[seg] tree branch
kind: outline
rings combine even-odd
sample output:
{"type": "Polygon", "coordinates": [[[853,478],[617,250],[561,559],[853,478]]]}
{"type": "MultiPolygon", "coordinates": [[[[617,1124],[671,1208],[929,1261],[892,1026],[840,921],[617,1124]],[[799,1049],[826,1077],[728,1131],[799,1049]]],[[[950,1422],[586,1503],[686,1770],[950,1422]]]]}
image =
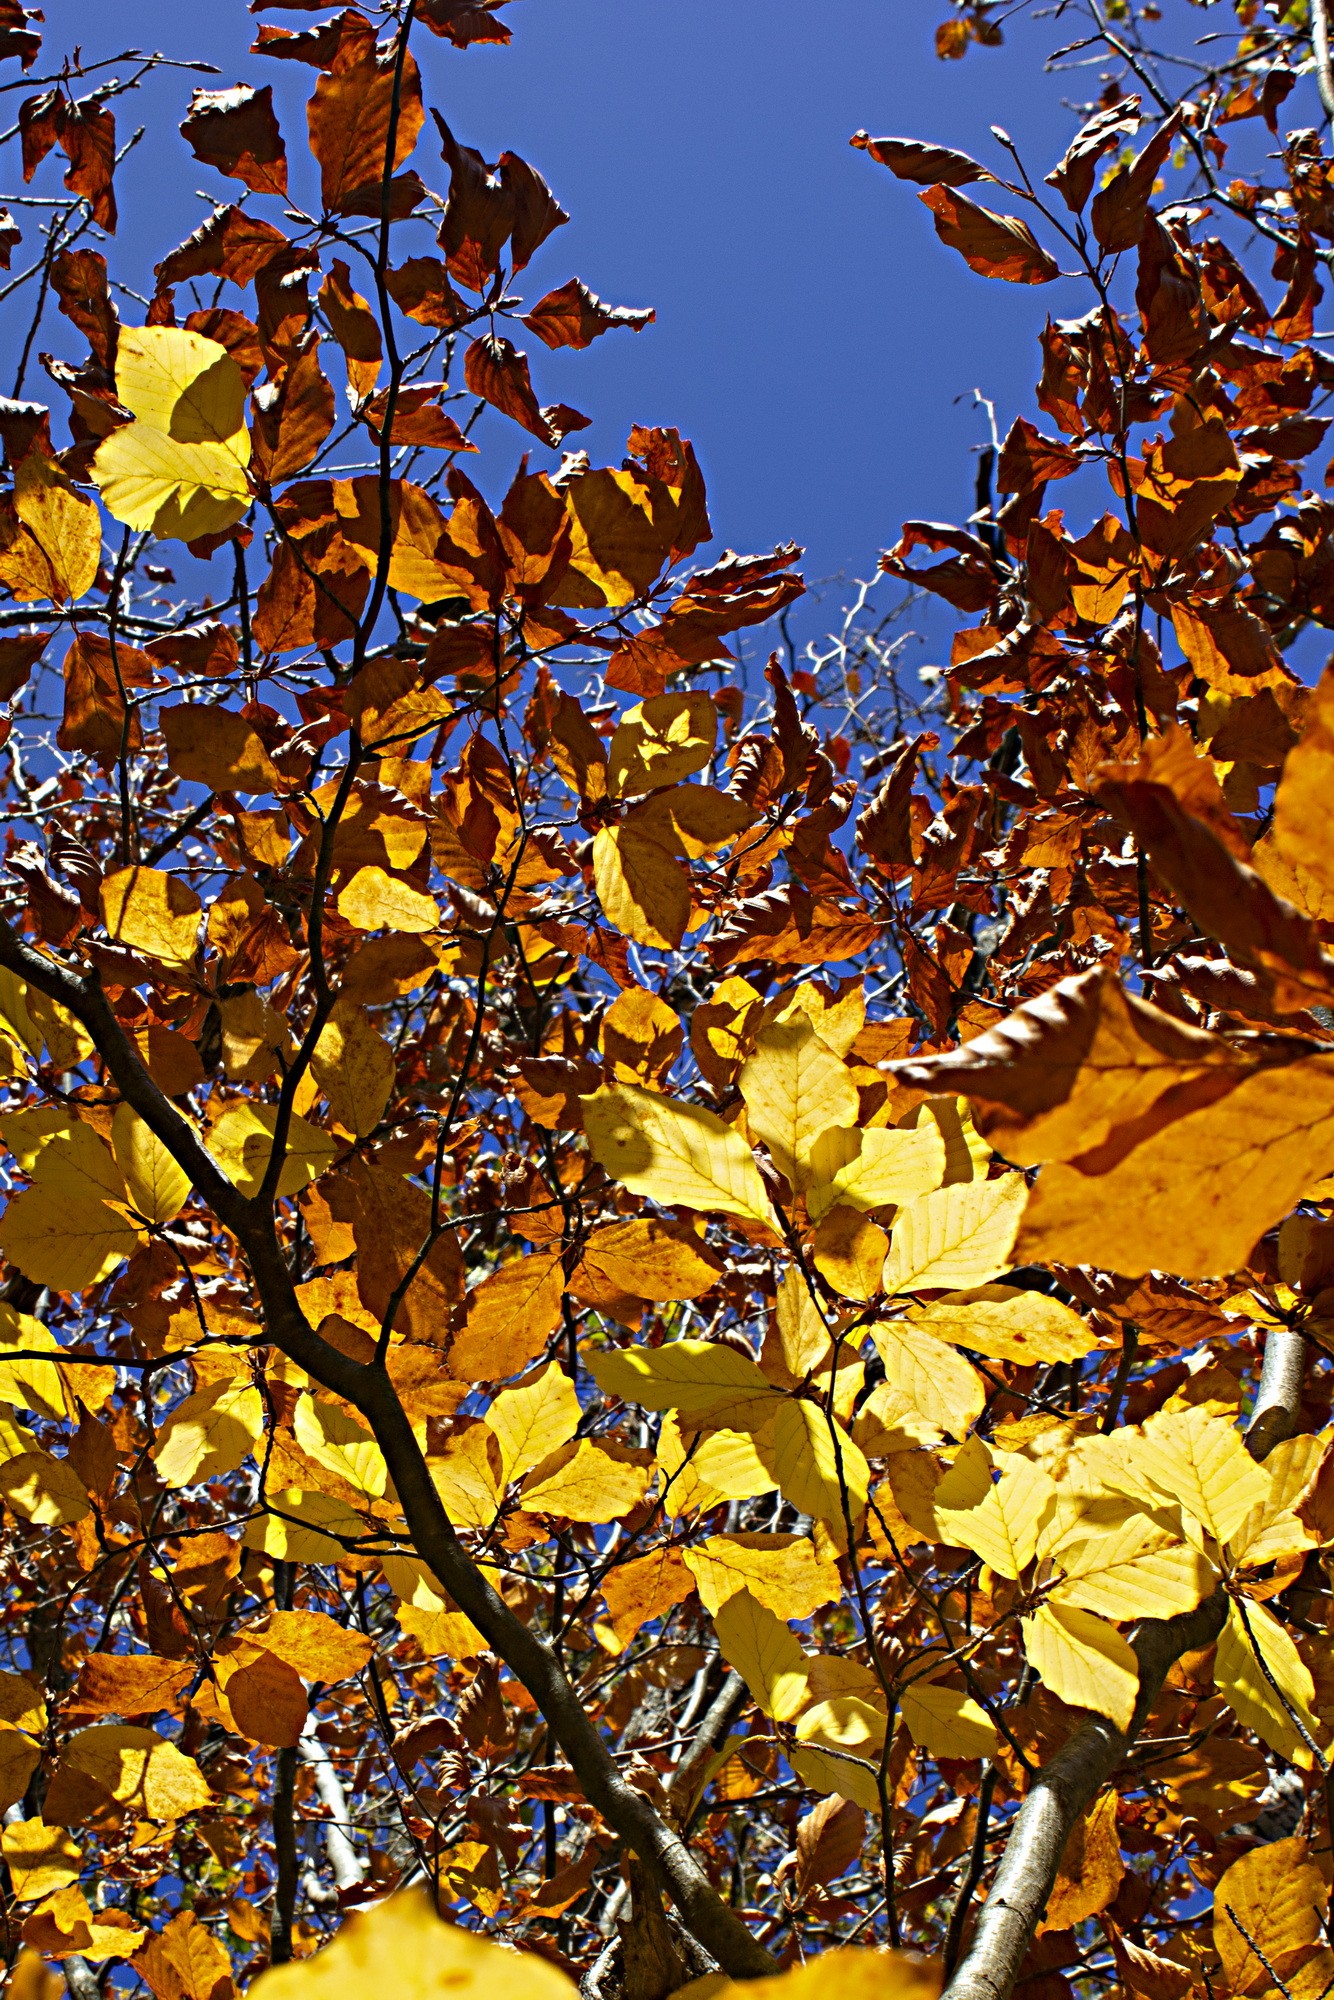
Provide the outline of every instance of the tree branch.
{"type": "Polygon", "coordinates": [[[700,1943],[732,1977],[758,1977],[775,1970],[774,1961],[716,1891],[684,1841],[643,1795],[628,1784],[551,1647],[504,1602],[460,1544],[399,1397],[385,1371],[353,1361],[320,1337],[305,1318],[275,1230],[272,1206],[245,1199],[211,1158],[186,1120],[153,1081],[97,983],[49,960],[0,923],[0,962],[66,1008],[84,1025],[122,1096],[155,1132],[247,1254],[268,1337],[315,1380],[362,1411],[386,1460],[415,1548],[444,1589],[526,1687],[541,1711],[592,1805],[648,1867],[700,1943]]]}

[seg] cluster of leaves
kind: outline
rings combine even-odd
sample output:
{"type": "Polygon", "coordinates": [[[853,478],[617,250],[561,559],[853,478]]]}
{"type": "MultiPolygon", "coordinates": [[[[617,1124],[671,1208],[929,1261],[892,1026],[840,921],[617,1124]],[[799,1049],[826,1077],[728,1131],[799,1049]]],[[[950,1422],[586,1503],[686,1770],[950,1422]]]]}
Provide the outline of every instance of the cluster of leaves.
{"type": "MultiPolygon", "coordinates": [[[[796,548],[696,562],[712,533],[696,454],[674,430],[635,428],[619,468],[560,448],[587,420],[539,397],[512,321],[555,349],[648,321],[569,278],[525,311],[511,286],[567,218],[536,170],[511,152],[490,164],[434,114],[446,188],[432,192],[418,46],[508,39],[496,0],[424,0],[258,33],[255,55],[310,66],[308,190],[263,87],[196,91],[180,130],[196,158],[246,189],[160,262],[142,325],[123,324],[105,252],[115,225],[113,89],[35,77],[18,119],[26,178],[59,146],[67,193],[47,221],[14,399],[0,404],[0,659],[8,827],[1,922],[0,1559],[9,1654],[0,1689],[5,1934],[15,2000],[141,1979],[159,2000],[227,2000],[240,1981],[454,1983],[657,1999],[701,1975],[933,1993],[932,1954],[966,1991],[1121,1985],[1144,2000],[1325,1990],[1334,1678],[1326,1557],[1334,1532],[1334,842],[1334,673],[1302,675],[1313,630],[1334,625],[1334,508],[1305,477],[1334,373],[1314,334],[1334,166],[1314,132],[1287,138],[1280,185],[1222,177],[1228,125],[1277,118],[1308,31],[1280,21],[1178,103],[1140,34],[1089,14],[1116,74],[1045,183],[915,139],[853,140],[924,199],[941,239],[988,279],[1082,287],[1083,314],[1046,324],[1037,404],[1058,435],[1018,416],[990,468],[1000,495],[961,527],[912,521],[881,566],[964,614],[931,721],[875,670],[880,638],[770,660],[761,702],[742,698],[733,650],[800,596],[796,548]],[[17,392],[51,298],[88,351],[43,359],[71,439],[17,392]],[[209,602],[160,563],[165,539],[228,579],[209,602]],[[1028,1861],[1024,1829],[1055,1795],[1066,1815],[1048,1864],[1028,1861]],[[1274,244],[1278,298],[1246,269],[1247,230],[1274,244]],[[556,457],[545,472],[520,461],[491,408],[556,457]],[[498,509],[462,468],[493,439],[498,509]],[[1093,520],[1076,533],[1046,488],[1066,478],[1093,520]]],[[[0,54],[37,61],[36,18],[0,0],[0,54]]]]}

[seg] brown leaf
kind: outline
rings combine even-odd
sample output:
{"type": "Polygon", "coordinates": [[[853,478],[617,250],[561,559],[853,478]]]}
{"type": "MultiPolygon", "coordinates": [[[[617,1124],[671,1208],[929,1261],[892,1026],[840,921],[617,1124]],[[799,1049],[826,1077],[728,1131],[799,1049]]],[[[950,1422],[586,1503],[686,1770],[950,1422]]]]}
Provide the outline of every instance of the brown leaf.
{"type": "MultiPolygon", "coordinates": [[[[375,31],[366,17],[354,8],[349,8],[333,19],[310,28],[293,31],[265,24],[261,25],[251,52],[281,59],[303,61],[324,70],[346,67],[374,49],[375,31]]],[[[322,11],[314,5],[305,11],[322,11]]]]}
{"type": "Polygon", "coordinates": [[[864,130],[860,130],[848,141],[852,147],[867,152],[871,158],[884,165],[898,178],[915,182],[924,186],[935,185],[953,187],[994,178],[989,172],[966,155],[953,149],[914,140],[889,137],[873,138],[864,130]]]}
{"type": "Polygon", "coordinates": [[[380,327],[366,300],[353,289],[348,265],[343,260],[334,260],[319,293],[319,302],[328,320],[334,336],[346,357],[349,388],[357,404],[363,401],[373,389],[381,367],[383,350],[380,327]]]}
{"type": "Polygon", "coordinates": [[[52,635],[48,632],[10,636],[0,640],[0,701],[9,701],[26,682],[34,666],[52,635]]]}
{"type": "Polygon", "coordinates": [[[555,408],[540,408],[531,384],[527,356],[501,336],[487,335],[472,342],[465,357],[465,381],[469,390],[512,418],[546,445],[556,446],[569,429],[581,427],[587,420],[579,417],[573,425],[568,419],[576,413],[564,412],[559,418],[555,408]]]}
{"type": "Polygon", "coordinates": [[[255,421],[252,430],[252,462],[254,471],[271,484],[290,478],[310,465],[332,430],[337,412],[333,387],[320,368],[317,337],[287,370],[280,382],[262,385],[254,394],[255,421]]]}
{"type": "Polygon", "coordinates": [[[1060,275],[1056,261],[1039,245],[1026,224],[1016,218],[999,215],[982,207],[942,184],[928,189],[919,197],[932,211],[937,232],[943,242],[958,250],[970,267],[983,275],[1014,283],[1039,284],[1050,282],[1060,275]]]}
{"type": "Polygon", "coordinates": [[[153,666],[147,653],[119,641],[114,660],[109,640],[101,633],[82,629],[71,644],[64,663],[65,691],[64,713],[57,737],[59,748],[86,751],[106,763],[121,755],[122,745],[137,749],[142,739],[138,710],[131,709],[126,729],[127,704],[121,690],[133,691],[151,684],[153,666]]]}
{"type": "Polygon", "coordinates": [[[119,317],[108,291],[106,260],[94,250],[64,252],[53,260],[51,278],[62,313],[85,334],[96,359],[108,373],[114,373],[119,331],[119,317]]]}
{"type": "Polygon", "coordinates": [[[460,145],[437,112],[433,112],[442,143],[442,154],[451,171],[451,186],[438,237],[451,274],[469,289],[482,293],[497,272],[506,242],[510,241],[512,273],[522,269],[546,237],[569,218],[540,176],[518,156],[505,151],[493,168],[474,149],[460,145]]]}
{"type": "Polygon", "coordinates": [[[242,287],[252,281],[258,271],[288,244],[281,230],[235,206],[218,209],[182,244],[154,267],[159,289],[177,284],[192,276],[219,275],[242,287]]]}
{"type": "Polygon", "coordinates": [[[287,191],[287,163],[285,146],[273,108],[271,85],[256,89],[241,83],[227,90],[195,90],[181,131],[196,158],[227,176],[238,179],[257,192],[285,195],[287,191]]]}
{"type": "Polygon", "coordinates": [[[579,278],[571,278],[566,284],[549,293],[529,312],[523,316],[523,322],[552,350],[564,346],[585,349],[596,337],[617,326],[640,330],[655,319],[654,309],[634,309],[606,306],[579,278]]]}
{"type": "Polygon", "coordinates": [[[386,274],[386,287],[395,303],[406,316],[424,325],[452,329],[465,323],[472,309],[450,286],[446,266],[437,258],[422,256],[408,259],[402,266],[389,269],[386,274]]]}
{"type": "Polygon", "coordinates": [[[70,1709],[82,1716],[114,1715],[132,1718],[161,1713],[179,1714],[182,1689],[195,1677],[196,1668],[193,1660],[165,1659],[149,1654],[125,1655],[98,1652],[89,1655],[82,1665],[77,1683],[69,1699],[70,1709]]]}
{"type": "Polygon", "coordinates": [[[64,177],[65,188],[88,199],[94,221],[111,234],[116,233],[117,207],[112,184],[115,160],[115,119],[111,111],[90,98],[68,105],[60,133],[60,144],[70,163],[64,177]]]}
{"type": "Polygon", "coordinates": [[[385,56],[371,48],[349,63],[321,76],[308,106],[309,145],[321,169],[322,202],[326,213],[346,212],[348,202],[358,191],[383,182],[387,163],[394,172],[413,151],[424,121],[419,70],[410,52],[403,65],[392,159],[386,162],[394,100],[394,63],[392,47],[385,56]]]}
{"type": "Polygon", "coordinates": [[[1180,124],[1180,118],[1174,115],[1165,120],[1134,162],[1119,169],[1093,199],[1090,218],[1095,237],[1104,250],[1114,253],[1133,248],[1143,235],[1150,199],[1159,170],[1167,159],[1180,124]]]}
{"type": "Polygon", "coordinates": [[[1057,189],[1069,210],[1076,215],[1081,212],[1092,190],[1098,160],[1122,138],[1131,135],[1138,129],[1140,99],[1132,96],[1099,110],[1082,126],[1055,169],[1046,176],[1047,183],[1057,189]]]}

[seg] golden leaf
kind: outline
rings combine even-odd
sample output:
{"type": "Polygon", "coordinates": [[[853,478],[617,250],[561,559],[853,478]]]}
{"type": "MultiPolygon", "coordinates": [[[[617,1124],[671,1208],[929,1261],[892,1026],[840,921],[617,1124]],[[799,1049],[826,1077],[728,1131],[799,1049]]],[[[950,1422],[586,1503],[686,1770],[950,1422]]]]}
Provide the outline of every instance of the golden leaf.
{"type": "Polygon", "coordinates": [[[758,1222],[777,1232],[777,1221],[750,1151],[737,1133],[706,1109],[627,1085],[615,1085],[581,1098],[590,1150],[606,1172],[634,1192],[667,1205],[679,1205],[703,1212],[722,1212],[758,1222]]]}
{"type": "Polygon", "coordinates": [[[968,1289],[989,1283],[1015,1263],[1014,1246],[1028,1191],[1022,1175],[1009,1174],[992,1181],[955,1184],[909,1201],[895,1217],[884,1275],[885,1290],[891,1294],[911,1291],[968,1289]]]}
{"type": "Polygon", "coordinates": [[[1138,1663],[1134,1652],[1115,1627],[1090,1612],[1047,1604],[1020,1622],[1028,1661],[1050,1691],[1073,1706],[1085,1708],[1108,1717],[1121,1729],[1128,1727],[1138,1694],[1138,1663]]]}
{"type": "Polygon", "coordinates": [[[109,937],[135,950],[174,966],[186,966],[194,957],[199,938],[200,900],[183,880],[158,870],[137,865],[107,874],[102,883],[100,893],[103,918],[109,937]]]}
{"type": "Polygon", "coordinates": [[[93,458],[92,475],[112,516],[129,527],[183,540],[221,532],[240,519],[249,505],[250,436],[244,422],[247,380],[221,344],[181,328],[121,328],[116,361],[116,397],[137,419],[104,437],[93,458]]]}

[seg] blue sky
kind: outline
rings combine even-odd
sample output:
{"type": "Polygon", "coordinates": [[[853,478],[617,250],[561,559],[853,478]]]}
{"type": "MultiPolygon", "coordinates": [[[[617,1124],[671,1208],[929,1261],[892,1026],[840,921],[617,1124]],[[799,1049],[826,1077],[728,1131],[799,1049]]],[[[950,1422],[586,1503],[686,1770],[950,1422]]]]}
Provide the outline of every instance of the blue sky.
{"type": "MultiPolygon", "coordinates": [[[[1095,75],[1043,76],[1053,24],[1012,23],[1005,46],[941,64],[932,46],[941,0],[514,0],[512,46],[463,51],[421,35],[427,90],[459,136],[492,159],[507,145],[540,168],[574,219],[547,243],[528,275],[532,298],[576,273],[609,302],[657,308],[657,323],[641,333],[613,332],[582,355],[530,345],[540,400],[570,402],[596,419],[577,440],[600,462],[616,462],[632,422],[674,424],[694,439],[708,478],[717,543],[754,550],[791,537],[807,546],[806,575],[868,574],[906,516],[961,519],[970,509],[974,448],[985,434],[972,389],[995,398],[1003,427],[1030,400],[1041,323],[1086,306],[1074,283],[1022,288],[981,280],[938,241],[916,193],[847,145],[857,127],[944,141],[998,161],[989,123],[1003,123],[1041,176],[1075,129],[1070,99],[1095,94],[1095,75]]],[[[220,84],[272,82],[290,152],[304,139],[304,105],[315,72],[247,54],[256,23],[239,0],[127,0],[105,13],[82,0],[46,0],[49,55],[79,40],[103,53],[134,46],[215,61],[220,84]]],[[[195,80],[169,71],[117,107],[123,134],[142,121],[159,135],[122,168],[117,273],[133,283],[208,213],[194,189],[220,196],[230,185],[194,161],[174,132],[195,80]]],[[[489,483],[497,483],[530,441],[504,418],[487,419],[489,483]]],[[[442,189],[447,178],[429,125],[417,153],[426,180],[442,189]]],[[[55,321],[40,342],[74,357],[78,339],[55,321]]],[[[264,19],[298,27],[310,16],[273,12],[264,19]]]]}

